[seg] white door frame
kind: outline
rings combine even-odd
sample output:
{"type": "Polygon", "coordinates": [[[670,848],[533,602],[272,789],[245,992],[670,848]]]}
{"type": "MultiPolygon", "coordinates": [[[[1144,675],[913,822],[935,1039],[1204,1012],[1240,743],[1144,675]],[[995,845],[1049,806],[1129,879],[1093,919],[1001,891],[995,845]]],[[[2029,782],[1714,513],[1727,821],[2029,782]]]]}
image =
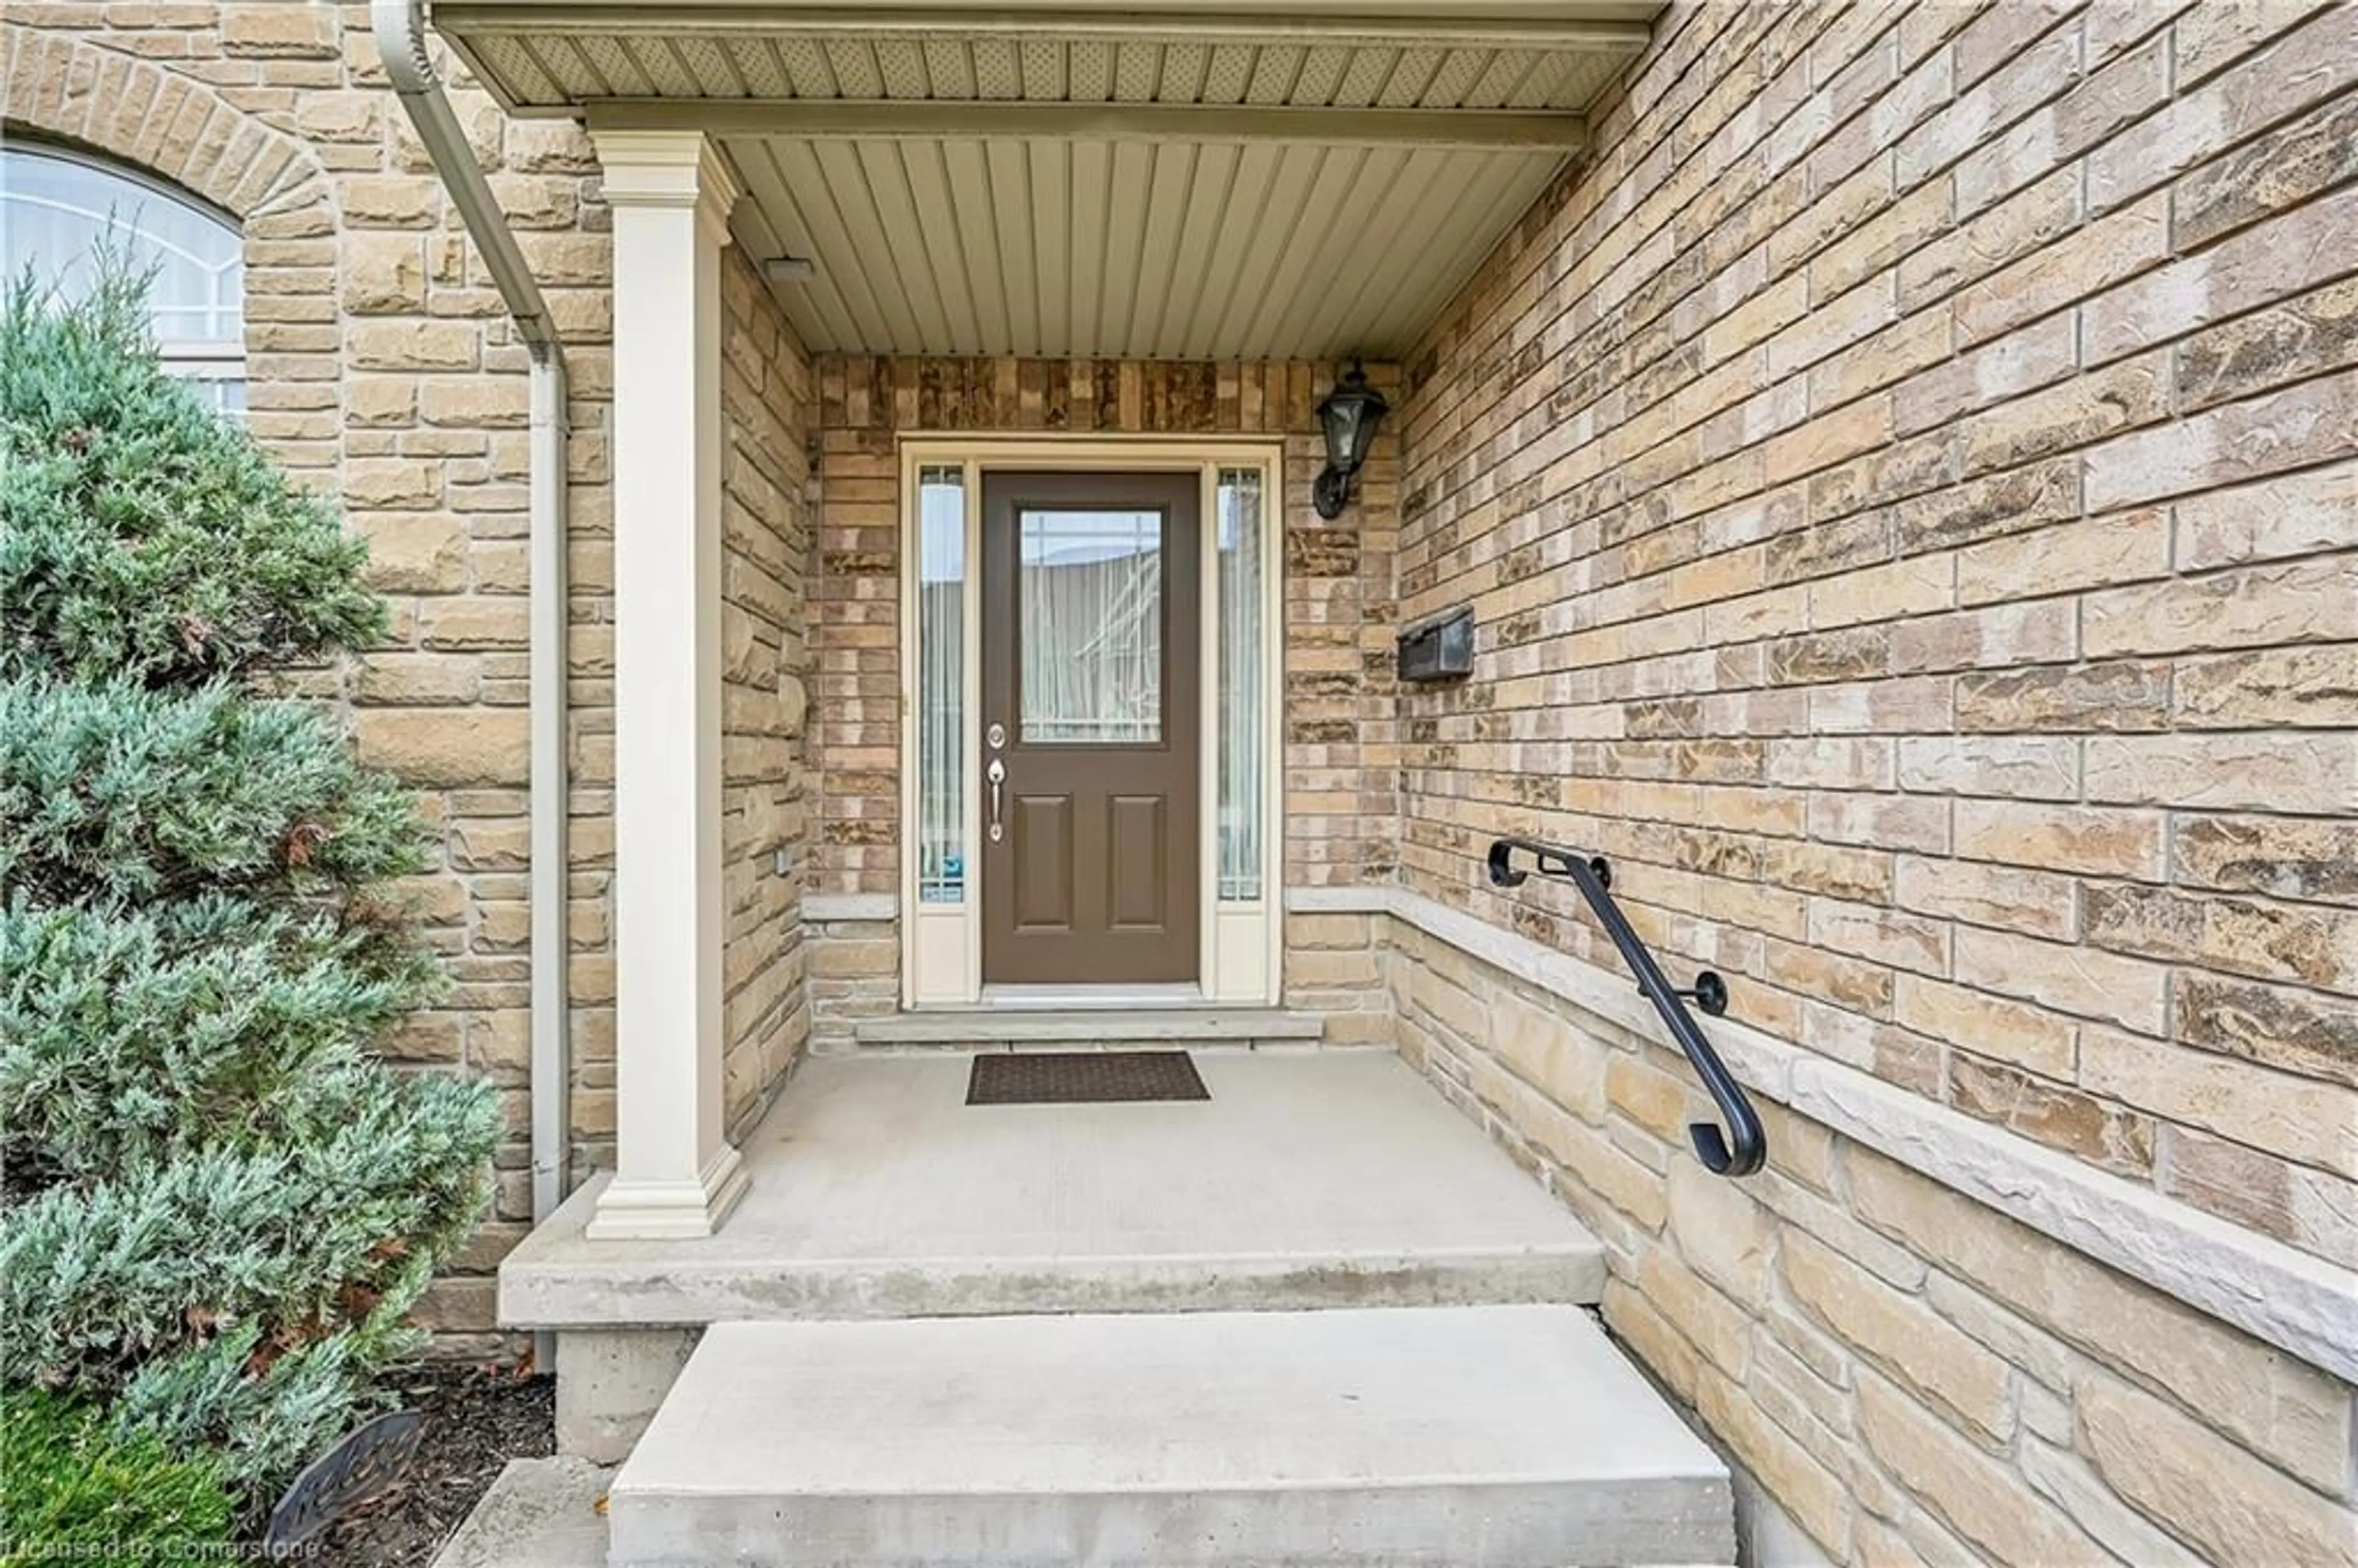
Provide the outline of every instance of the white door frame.
{"type": "Polygon", "coordinates": [[[1281,997],[1283,842],[1283,471],[1282,441],[1159,437],[913,436],[900,439],[901,560],[900,939],[903,1006],[913,1009],[972,1007],[981,1000],[982,862],[981,691],[981,480],[989,470],[1198,470],[1201,477],[1200,789],[1198,820],[1201,929],[1198,986],[1206,1001],[1273,1006],[1281,997]],[[919,772],[918,616],[921,598],[921,470],[958,469],[965,509],[962,676],[963,881],[957,900],[923,903],[918,883],[919,772]],[[1262,863],[1259,898],[1229,901],[1218,899],[1219,639],[1217,486],[1221,470],[1258,470],[1262,492],[1262,863]]]}

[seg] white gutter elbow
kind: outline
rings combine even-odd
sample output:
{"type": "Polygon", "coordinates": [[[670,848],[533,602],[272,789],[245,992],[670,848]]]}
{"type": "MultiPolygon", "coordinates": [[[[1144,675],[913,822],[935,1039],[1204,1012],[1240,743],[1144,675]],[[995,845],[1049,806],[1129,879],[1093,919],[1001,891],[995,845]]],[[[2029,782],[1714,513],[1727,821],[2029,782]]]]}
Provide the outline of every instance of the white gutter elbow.
{"type": "Polygon", "coordinates": [[[373,32],[387,75],[522,336],[536,358],[558,353],[559,346],[545,300],[502,210],[492,192],[433,65],[427,46],[423,0],[371,0],[373,32]]]}
{"type": "Polygon", "coordinates": [[[567,384],[562,350],[547,305],[442,87],[427,50],[423,0],[372,0],[373,30],[389,79],[530,353],[529,506],[529,695],[530,1105],[533,1214],[535,1223],[546,1219],[567,1195],[569,1134],[569,1048],[567,687],[567,384]]]}

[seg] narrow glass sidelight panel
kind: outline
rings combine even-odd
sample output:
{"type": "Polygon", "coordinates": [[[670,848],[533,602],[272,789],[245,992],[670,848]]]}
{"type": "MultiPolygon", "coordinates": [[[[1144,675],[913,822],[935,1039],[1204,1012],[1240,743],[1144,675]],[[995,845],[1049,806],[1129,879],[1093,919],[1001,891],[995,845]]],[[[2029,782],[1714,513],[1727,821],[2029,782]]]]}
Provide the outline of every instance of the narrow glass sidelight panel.
{"type": "Polygon", "coordinates": [[[964,901],[967,882],[963,757],[965,746],[965,605],[968,566],[964,472],[958,466],[924,467],[919,473],[916,703],[918,817],[917,879],[920,903],[955,904],[964,901]]]}
{"type": "Polygon", "coordinates": [[[1266,849],[1263,828],[1267,765],[1264,741],[1264,526],[1262,474],[1258,469],[1222,469],[1217,485],[1217,584],[1219,633],[1217,679],[1218,720],[1217,807],[1217,896],[1223,902],[1252,902],[1263,897],[1266,849]]]}
{"type": "Polygon", "coordinates": [[[1024,512],[1021,518],[1019,595],[1021,728],[1025,743],[1152,745],[1161,742],[1163,729],[1163,519],[1159,513],[1024,512]]]}

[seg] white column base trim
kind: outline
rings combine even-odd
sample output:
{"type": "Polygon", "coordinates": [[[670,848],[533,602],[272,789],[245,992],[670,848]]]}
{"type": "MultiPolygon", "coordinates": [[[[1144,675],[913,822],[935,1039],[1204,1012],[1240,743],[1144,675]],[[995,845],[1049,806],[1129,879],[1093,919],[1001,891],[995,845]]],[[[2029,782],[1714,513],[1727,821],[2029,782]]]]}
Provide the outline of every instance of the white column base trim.
{"type": "MultiPolygon", "coordinates": [[[[1731,1017],[1704,1020],[1705,1031],[1733,1073],[1747,1088],[2158,1291],[2345,1380],[2358,1380],[2358,1338],[2350,1332],[2358,1273],[1932,1101],[1731,1017]]],[[[1287,889],[1286,908],[1294,912],[1383,914],[1582,1009],[1657,1041],[1664,1040],[1660,1022],[1628,976],[1594,966],[1401,886],[1287,889]]]]}
{"type": "Polygon", "coordinates": [[[593,1241],[627,1239],[696,1238],[714,1235],[747,1191],[748,1174],[739,1150],[725,1143],[695,1181],[633,1180],[618,1174],[599,1195],[594,1214],[585,1226],[585,1238],[593,1241]]]}

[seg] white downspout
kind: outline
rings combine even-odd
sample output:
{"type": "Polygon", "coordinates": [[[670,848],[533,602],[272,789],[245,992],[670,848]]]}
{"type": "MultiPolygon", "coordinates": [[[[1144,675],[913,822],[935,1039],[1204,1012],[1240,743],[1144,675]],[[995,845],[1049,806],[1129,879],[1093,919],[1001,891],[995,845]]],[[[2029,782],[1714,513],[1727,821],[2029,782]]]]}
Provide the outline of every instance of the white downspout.
{"type": "MultiPolygon", "coordinates": [[[[567,558],[566,543],[567,379],[560,343],[543,297],[448,100],[427,50],[423,0],[373,0],[373,32],[391,82],[487,268],[529,353],[529,670],[530,1130],[533,1217],[544,1221],[566,1196],[569,1124],[568,937],[567,558]]],[[[543,1369],[554,1366],[548,1346],[540,1346],[543,1369]]]]}

